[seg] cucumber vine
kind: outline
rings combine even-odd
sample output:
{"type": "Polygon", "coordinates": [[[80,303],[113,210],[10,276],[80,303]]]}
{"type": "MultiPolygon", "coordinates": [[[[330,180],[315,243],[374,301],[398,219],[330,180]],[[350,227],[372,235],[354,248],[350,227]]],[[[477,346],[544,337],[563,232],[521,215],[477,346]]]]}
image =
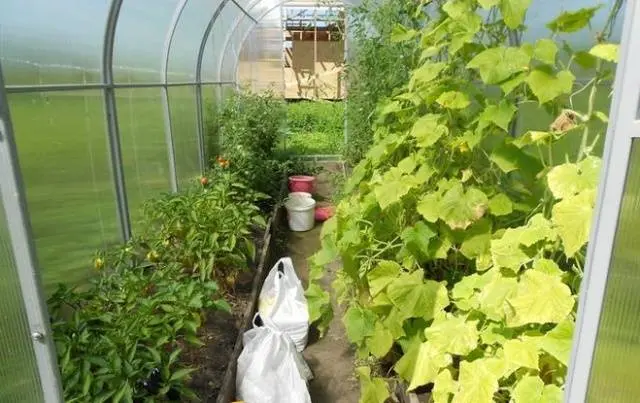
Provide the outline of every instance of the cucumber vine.
{"type": "Polygon", "coordinates": [[[608,40],[622,0],[616,2],[603,29],[588,49],[574,49],[561,37],[588,27],[597,7],[562,13],[547,25],[552,35],[534,42],[520,41],[530,0],[423,0],[415,10],[422,29],[397,26],[389,36],[393,42],[418,44],[421,61],[395,95],[378,108],[371,149],[353,171],[336,214],[323,228],[321,250],[311,258],[311,280],[307,293],[312,321],[324,332],[332,316],[329,294],[318,284],[326,264],[340,258],[343,266],[332,286],[347,309],[343,318],[348,336],[362,358],[376,357],[380,371],[358,368],[362,388],[361,403],[385,402],[391,396],[391,380],[406,382],[409,390],[428,387],[435,402],[473,403],[494,402],[561,402],[575,321],[576,305],[601,162],[594,149],[608,115],[597,107],[598,91],[611,81],[618,48],[608,40]],[[515,124],[526,103],[553,114],[548,130],[523,131],[515,124]],[[561,148],[564,137],[581,132],[576,150],[561,148]],[[588,91],[587,110],[579,111],[573,99],[588,91]],[[586,72],[594,77],[584,85],[575,78],[586,72]]]}

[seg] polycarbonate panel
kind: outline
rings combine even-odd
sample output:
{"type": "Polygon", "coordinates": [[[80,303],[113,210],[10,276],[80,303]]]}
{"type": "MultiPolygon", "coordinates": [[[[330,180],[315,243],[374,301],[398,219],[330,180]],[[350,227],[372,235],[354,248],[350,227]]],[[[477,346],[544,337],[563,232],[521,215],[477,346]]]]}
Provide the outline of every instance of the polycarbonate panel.
{"type": "Polygon", "coordinates": [[[6,85],[31,84],[91,83],[101,81],[101,62],[104,30],[110,0],[67,0],[63,2],[48,0],[0,0],[0,61],[2,62],[5,81],[6,85]]]}
{"type": "Polygon", "coordinates": [[[221,85],[202,85],[203,103],[203,115],[205,123],[205,140],[208,159],[215,158],[219,153],[219,139],[215,130],[215,122],[217,118],[217,113],[221,105],[219,100],[221,97],[221,85]]]}
{"type": "Polygon", "coordinates": [[[93,274],[91,261],[94,251],[119,238],[116,209],[105,129],[103,91],[95,90],[22,94],[9,94],[9,103],[13,121],[21,170],[25,184],[28,206],[36,247],[45,285],[49,291],[57,283],[79,283],[93,274]]]}
{"type": "Polygon", "coordinates": [[[26,314],[17,271],[11,246],[4,209],[0,197],[0,276],[1,280],[0,285],[0,342],[3,347],[0,351],[0,402],[25,403],[36,403],[44,401],[26,314]]]}
{"type": "MultiPolygon", "coordinates": [[[[201,74],[202,72],[202,81],[207,81],[211,82],[216,81],[217,77],[216,73],[217,69],[216,64],[217,58],[215,52],[214,53],[215,48],[213,44],[215,41],[210,34],[205,47],[203,56],[202,67],[201,74]]],[[[216,38],[219,40],[221,38],[216,38]]]]}
{"type": "Polygon", "coordinates": [[[176,28],[174,39],[169,54],[169,81],[176,82],[193,82],[195,78],[198,51],[207,25],[211,18],[219,1],[205,0],[189,0],[186,5],[176,28]]]}
{"type": "Polygon", "coordinates": [[[114,81],[119,82],[162,82],[161,69],[164,61],[163,56],[165,39],[170,28],[172,19],[180,0],[125,0],[122,4],[116,28],[114,47],[114,81]]]}
{"type": "Polygon", "coordinates": [[[168,156],[168,151],[165,138],[163,114],[160,88],[136,88],[116,90],[116,101],[120,133],[121,150],[130,215],[134,233],[140,224],[142,204],[148,199],[170,190],[170,182],[168,156]]]}
{"type": "Polygon", "coordinates": [[[182,189],[200,173],[199,159],[196,104],[195,97],[195,87],[175,87],[169,88],[169,102],[171,114],[173,139],[179,190],[182,189]]]}
{"type": "Polygon", "coordinates": [[[215,65],[214,72],[217,81],[222,81],[222,71],[221,71],[223,60],[226,40],[231,34],[231,32],[237,20],[243,16],[239,8],[229,1],[224,7],[214,23],[209,40],[211,43],[212,52],[215,57],[215,65]]]}
{"type": "Polygon", "coordinates": [[[235,29],[230,34],[227,38],[228,40],[225,48],[221,72],[221,77],[222,81],[236,81],[236,71],[243,41],[250,33],[250,31],[255,25],[251,19],[243,15],[235,29]]]}
{"type": "Polygon", "coordinates": [[[621,206],[603,303],[590,379],[590,385],[588,391],[588,401],[593,403],[614,402],[636,402],[640,393],[640,384],[637,380],[637,375],[640,370],[640,272],[640,254],[637,230],[640,226],[640,140],[633,139],[629,165],[621,206]]]}

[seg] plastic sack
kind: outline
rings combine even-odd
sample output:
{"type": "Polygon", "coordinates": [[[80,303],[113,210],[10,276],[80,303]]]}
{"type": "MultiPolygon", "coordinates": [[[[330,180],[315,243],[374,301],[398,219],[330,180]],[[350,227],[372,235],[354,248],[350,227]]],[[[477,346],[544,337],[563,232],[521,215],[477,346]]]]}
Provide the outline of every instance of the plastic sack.
{"type": "Polygon", "coordinates": [[[276,327],[274,323],[267,318],[260,318],[258,314],[254,319],[254,327],[243,335],[243,350],[238,359],[236,382],[237,399],[247,403],[312,403],[307,388],[307,382],[312,376],[309,368],[291,339],[276,327]],[[256,323],[262,319],[262,327],[256,323]]]}
{"type": "Polygon", "coordinates": [[[309,317],[306,298],[303,287],[297,276],[291,258],[285,257],[276,262],[266,278],[259,297],[259,306],[258,310],[262,318],[269,318],[278,329],[290,336],[299,352],[303,351],[307,343],[309,324],[309,317]]]}

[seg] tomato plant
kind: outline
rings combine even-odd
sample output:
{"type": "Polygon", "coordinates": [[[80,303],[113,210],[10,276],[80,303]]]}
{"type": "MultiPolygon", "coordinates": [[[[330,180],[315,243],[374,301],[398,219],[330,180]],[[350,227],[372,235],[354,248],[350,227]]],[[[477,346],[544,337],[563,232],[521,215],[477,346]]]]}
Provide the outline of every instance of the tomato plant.
{"type": "MultiPolygon", "coordinates": [[[[428,385],[436,402],[494,402],[560,401],[570,352],[576,305],[601,161],[593,152],[597,139],[603,135],[607,111],[599,110],[595,101],[599,90],[611,80],[618,45],[608,43],[608,33],[621,2],[617,2],[606,25],[588,48],[579,50],[560,40],[562,33],[578,31],[588,26],[596,8],[565,12],[549,23],[552,36],[531,43],[512,40],[521,33],[529,1],[442,0],[421,2],[415,10],[423,28],[397,26],[388,39],[400,43],[411,42],[420,48],[419,62],[393,96],[379,106],[374,125],[374,142],[345,185],[344,199],[323,229],[321,250],[311,258],[312,270],[307,294],[311,318],[323,332],[332,316],[329,294],[318,284],[324,265],[340,257],[343,267],[333,284],[338,300],[348,307],[343,318],[349,340],[357,346],[359,357],[374,357],[394,378],[408,383],[409,391],[428,385]],[[514,121],[525,104],[554,114],[546,130],[520,131],[514,121]],[[567,136],[578,137],[573,150],[561,149],[560,145],[567,136]],[[582,92],[590,93],[583,111],[574,99],[582,92]],[[574,77],[587,71],[593,78],[581,84],[574,77]]],[[[387,383],[368,368],[359,368],[363,402],[383,402],[391,395],[387,383]]]]}

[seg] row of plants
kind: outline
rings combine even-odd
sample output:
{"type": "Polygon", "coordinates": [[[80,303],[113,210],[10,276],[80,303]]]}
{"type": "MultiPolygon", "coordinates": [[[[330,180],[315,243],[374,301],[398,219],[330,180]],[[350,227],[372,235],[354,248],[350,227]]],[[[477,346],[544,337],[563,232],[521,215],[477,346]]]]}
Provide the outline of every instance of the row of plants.
{"type": "Polygon", "coordinates": [[[599,92],[610,84],[617,59],[617,46],[608,39],[623,1],[616,1],[599,33],[587,47],[574,49],[562,36],[587,29],[599,7],[564,12],[548,24],[549,37],[522,43],[512,40],[526,30],[524,20],[530,0],[438,0],[405,3],[421,21],[418,27],[396,25],[384,40],[418,49],[419,63],[379,108],[375,116],[373,145],[354,169],[334,217],[323,228],[321,250],[311,258],[310,286],[307,291],[311,319],[323,333],[332,317],[329,294],[319,284],[326,264],[339,258],[343,265],[331,287],[347,309],[343,319],[349,340],[357,347],[358,356],[371,364],[357,369],[361,383],[361,403],[385,402],[391,395],[394,381],[408,385],[408,390],[429,391],[434,402],[561,402],[576,314],[576,307],[601,161],[592,151],[607,121],[607,111],[596,108],[599,92]],[[525,103],[553,115],[547,130],[521,132],[513,124],[525,103]],[[560,161],[555,157],[560,140],[573,134],[579,139],[560,161]],[[575,100],[581,94],[588,94],[585,110],[577,110],[575,100]],[[576,74],[589,75],[587,82],[577,82],[576,74]]]}
{"type": "Polygon", "coordinates": [[[340,153],[344,143],[344,104],[340,102],[320,101],[300,101],[287,103],[287,131],[283,146],[286,150],[299,154],[318,154],[331,155],[340,153]]]}
{"type": "Polygon", "coordinates": [[[223,118],[209,124],[223,140],[221,144],[211,144],[210,151],[215,150],[209,171],[181,192],[161,195],[144,203],[142,221],[136,227],[136,236],[128,242],[97,253],[92,263],[97,273],[88,284],[72,288],[61,284],[49,299],[50,314],[66,402],[125,402],[190,401],[198,399],[188,382],[191,374],[198,369],[186,367],[183,361],[184,352],[212,341],[199,339],[199,331],[209,316],[217,310],[230,311],[230,305],[225,301],[234,294],[237,284],[244,279],[256,257],[256,239],[260,239],[266,226],[265,215],[273,204],[284,174],[295,165],[276,153],[275,149],[281,132],[283,103],[272,94],[252,94],[244,92],[232,96],[215,116],[223,118]]]}

